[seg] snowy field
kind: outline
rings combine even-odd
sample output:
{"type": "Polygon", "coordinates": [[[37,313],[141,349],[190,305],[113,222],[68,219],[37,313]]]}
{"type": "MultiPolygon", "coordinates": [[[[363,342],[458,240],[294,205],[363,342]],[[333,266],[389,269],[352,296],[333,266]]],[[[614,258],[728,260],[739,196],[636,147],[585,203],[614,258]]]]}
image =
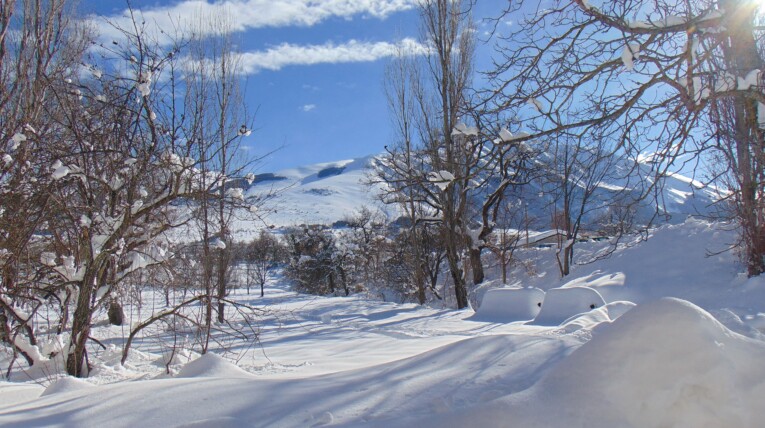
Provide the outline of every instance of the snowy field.
{"type": "MultiPolygon", "coordinates": [[[[220,339],[204,357],[190,351],[189,333],[171,335],[179,351],[167,365],[170,332],[151,330],[137,341],[125,365],[118,363],[127,328],[108,326],[103,313],[92,335],[106,346],[90,356],[95,372],[82,381],[54,374],[55,361],[42,369],[14,372],[10,381],[0,381],[0,426],[285,427],[335,426],[422,427],[466,426],[697,427],[757,427],[765,420],[761,398],[765,392],[765,343],[758,328],[765,328],[765,280],[745,278],[733,252],[718,252],[735,241],[735,230],[690,219],[684,224],[662,227],[646,242],[628,242],[608,259],[576,267],[570,277],[561,281],[555,270],[553,249],[528,249],[518,255],[535,269],[517,267],[513,284],[499,290],[497,280],[474,291],[473,300],[484,302],[475,311],[382,302],[371,295],[320,297],[295,294],[280,280],[270,284],[263,299],[238,289],[231,298],[264,309],[255,326],[260,341],[220,339]]],[[[164,308],[164,298],[145,298],[140,308],[134,306],[129,316],[131,324],[164,308]]],[[[603,244],[587,243],[576,247],[579,261],[596,256],[603,244]]],[[[6,355],[0,365],[7,369],[6,355]]]]}

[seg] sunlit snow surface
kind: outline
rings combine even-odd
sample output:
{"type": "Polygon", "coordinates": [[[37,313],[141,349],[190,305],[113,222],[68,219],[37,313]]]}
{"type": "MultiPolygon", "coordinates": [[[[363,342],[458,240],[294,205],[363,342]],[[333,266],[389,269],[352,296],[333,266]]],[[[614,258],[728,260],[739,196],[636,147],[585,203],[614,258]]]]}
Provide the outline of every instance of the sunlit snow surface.
{"type": "MultiPolygon", "coordinates": [[[[267,309],[258,322],[260,343],[250,343],[219,337],[211,355],[201,356],[185,348],[170,360],[171,375],[164,374],[170,344],[155,335],[139,340],[124,367],[119,364],[119,352],[128,328],[107,326],[101,313],[92,334],[107,346],[106,351],[94,346],[90,357],[95,369],[88,380],[55,379],[50,367],[15,373],[10,382],[0,382],[0,426],[246,427],[367,426],[389,427],[500,426],[545,427],[760,426],[765,417],[761,399],[765,389],[765,344],[759,331],[765,311],[765,279],[743,277],[735,253],[719,251],[736,239],[733,229],[690,219],[687,223],[655,229],[647,242],[629,242],[607,259],[574,268],[571,277],[562,281],[557,275],[554,249],[519,250],[516,257],[536,263],[533,272],[516,267],[510,287],[533,286],[550,294],[553,289],[591,286],[607,304],[573,315],[591,297],[576,290],[552,294],[573,296],[577,305],[552,304],[544,325],[533,325],[528,318],[535,312],[524,305],[535,303],[540,291],[525,297],[523,309],[504,315],[496,304],[480,318],[473,312],[379,301],[374,294],[345,297],[321,297],[293,294],[283,282],[273,282],[263,298],[237,291],[231,297],[267,309]]],[[[165,307],[162,297],[152,301],[147,292],[140,313],[134,306],[128,317],[131,323],[165,307]]],[[[575,261],[595,256],[604,243],[576,244],[575,261]]],[[[471,293],[471,301],[490,294],[479,288],[471,293]]],[[[493,278],[486,287],[500,285],[493,278]]],[[[7,355],[0,362],[7,367],[7,355]]]]}

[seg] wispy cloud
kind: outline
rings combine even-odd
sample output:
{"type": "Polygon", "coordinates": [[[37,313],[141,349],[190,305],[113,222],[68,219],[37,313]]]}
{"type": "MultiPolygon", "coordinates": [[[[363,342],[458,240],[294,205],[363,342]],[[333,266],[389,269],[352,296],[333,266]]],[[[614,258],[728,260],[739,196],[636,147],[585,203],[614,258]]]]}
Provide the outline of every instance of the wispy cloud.
{"type": "Polygon", "coordinates": [[[319,45],[298,45],[285,43],[266,50],[239,53],[242,74],[253,74],[263,70],[279,70],[287,66],[365,62],[369,62],[392,56],[399,52],[412,55],[424,54],[428,50],[414,39],[407,38],[395,43],[387,42],[361,42],[354,40],[341,44],[328,43],[319,45]]]}
{"type": "MultiPolygon", "coordinates": [[[[169,41],[163,34],[177,32],[184,35],[190,34],[192,27],[196,33],[221,30],[200,24],[212,18],[225,16],[230,31],[238,32],[267,27],[312,26],[333,17],[349,19],[357,16],[384,19],[394,13],[411,9],[416,5],[417,0],[326,0],[322,1],[306,0],[231,0],[221,1],[199,0],[183,0],[171,6],[145,8],[134,11],[136,21],[146,23],[149,32],[169,41]],[[160,28],[166,33],[160,34],[160,28]]],[[[108,21],[121,28],[133,28],[129,12],[127,10],[120,14],[93,20],[105,37],[119,37],[120,33],[105,22],[108,21]]]]}
{"type": "Polygon", "coordinates": [[[306,104],[301,107],[301,110],[305,112],[309,112],[314,110],[317,106],[314,104],[306,104]]]}

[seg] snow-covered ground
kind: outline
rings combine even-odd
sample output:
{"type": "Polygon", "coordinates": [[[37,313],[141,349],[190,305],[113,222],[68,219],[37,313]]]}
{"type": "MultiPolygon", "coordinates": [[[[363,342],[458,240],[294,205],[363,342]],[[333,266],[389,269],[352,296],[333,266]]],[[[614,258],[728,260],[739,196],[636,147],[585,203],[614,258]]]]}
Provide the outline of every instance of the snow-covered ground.
{"type": "MultiPolygon", "coordinates": [[[[759,401],[765,391],[765,343],[757,327],[765,328],[765,279],[745,279],[733,252],[716,253],[735,240],[735,233],[722,225],[693,220],[655,230],[648,242],[628,242],[609,258],[575,268],[570,278],[562,280],[555,274],[554,249],[526,249],[517,254],[528,262],[516,271],[514,287],[536,286],[537,290],[486,293],[488,286],[474,291],[474,298],[489,296],[477,312],[383,302],[370,296],[320,297],[295,294],[281,281],[272,282],[263,299],[237,290],[234,298],[267,310],[258,318],[259,342],[223,341],[213,344],[213,353],[202,356],[186,350],[175,356],[166,375],[164,354],[170,346],[158,330],[139,339],[125,366],[119,365],[119,350],[128,332],[100,321],[93,334],[108,347],[90,355],[96,370],[85,381],[60,377],[49,370],[15,371],[10,381],[0,382],[0,426],[232,426],[380,426],[489,426],[686,427],[761,426],[765,412],[759,401]],[[541,295],[541,310],[532,309],[541,295]]],[[[163,308],[161,299],[132,308],[131,323],[163,308]]],[[[578,244],[577,259],[592,257],[604,244],[578,244]]]]}

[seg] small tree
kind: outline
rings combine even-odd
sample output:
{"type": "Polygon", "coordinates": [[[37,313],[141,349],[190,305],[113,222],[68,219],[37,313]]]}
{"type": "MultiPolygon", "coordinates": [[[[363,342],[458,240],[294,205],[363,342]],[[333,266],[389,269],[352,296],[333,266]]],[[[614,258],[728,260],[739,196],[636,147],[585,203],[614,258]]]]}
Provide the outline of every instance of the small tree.
{"type": "Polygon", "coordinates": [[[272,276],[274,272],[279,265],[285,258],[285,248],[274,235],[262,229],[258,237],[243,246],[241,258],[245,265],[246,281],[247,292],[249,295],[250,282],[254,280],[260,287],[260,296],[264,297],[264,289],[265,285],[272,276]]]}
{"type": "Polygon", "coordinates": [[[294,281],[298,290],[314,294],[322,294],[335,293],[337,286],[337,272],[334,259],[335,247],[335,239],[331,232],[322,227],[310,226],[311,227],[296,228],[287,232],[286,237],[289,261],[285,271],[286,275],[294,281]]]}
{"type": "Polygon", "coordinates": [[[347,217],[344,221],[349,230],[343,237],[350,253],[349,257],[353,259],[349,264],[354,272],[358,271],[361,280],[367,283],[374,280],[380,269],[385,250],[386,230],[384,219],[380,212],[374,212],[365,206],[360,209],[355,215],[347,217]]]}
{"type": "MultiPolygon", "coordinates": [[[[553,227],[557,230],[562,231],[564,239],[556,255],[561,276],[569,275],[574,255],[574,249],[580,233],[585,226],[595,227],[597,221],[609,206],[632,206],[636,201],[629,199],[636,194],[631,178],[632,169],[629,160],[624,158],[624,152],[612,152],[601,141],[586,141],[582,138],[561,133],[543,143],[539,160],[542,173],[541,182],[546,194],[551,196],[550,209],[553,216],[553,227]],[[606,183],[621,183],[617,187],[606,183]]],[[[629,229],[629,217],[623,217],[610,219],[619,225],[612,229],[624,231],[629,229]]],[[[621,211],[625,214],[633,210],[621,211]]]]}

